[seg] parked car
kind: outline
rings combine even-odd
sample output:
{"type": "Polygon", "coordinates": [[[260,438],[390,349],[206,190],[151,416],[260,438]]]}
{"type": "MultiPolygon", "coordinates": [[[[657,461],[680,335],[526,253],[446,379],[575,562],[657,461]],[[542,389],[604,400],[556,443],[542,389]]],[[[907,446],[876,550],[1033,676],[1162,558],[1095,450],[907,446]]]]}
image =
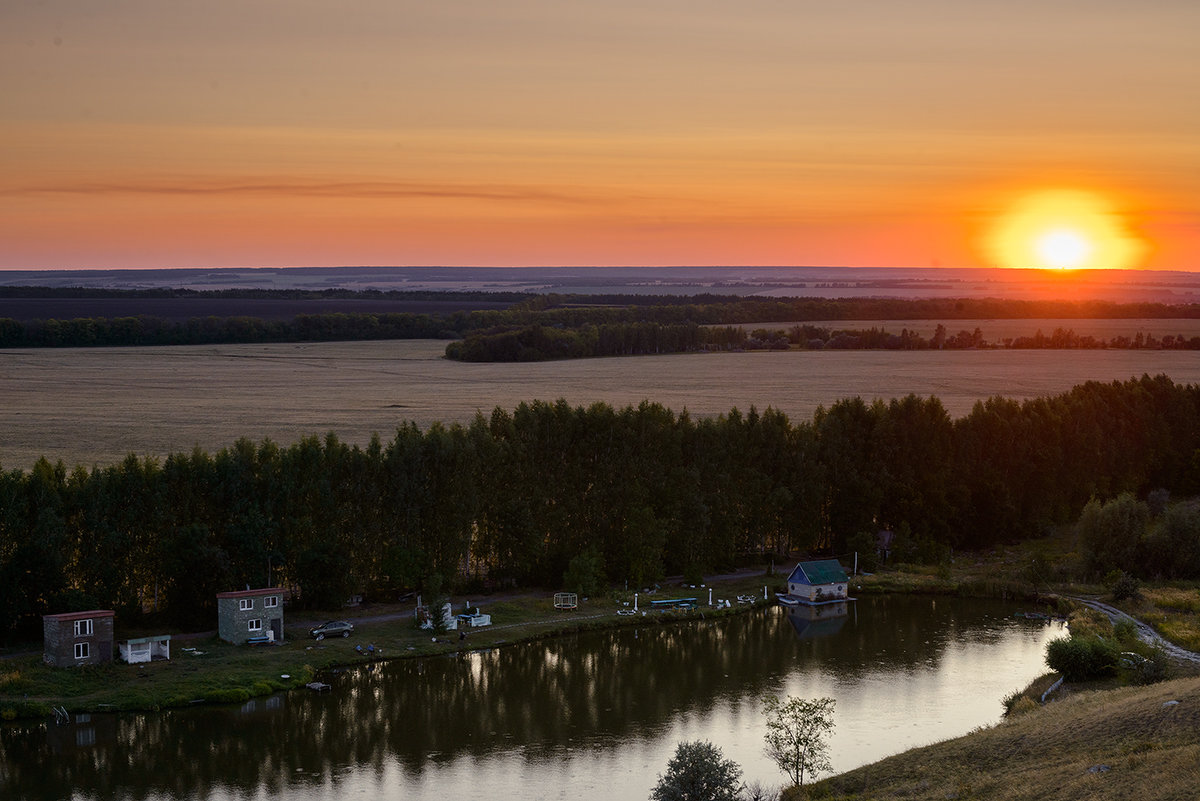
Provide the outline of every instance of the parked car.
{"type": "Polygon", "coordinates": [[[330,621],[310,629],[310,635],[319,641],[322,640],[327,636],[336,636],[349,637],[354,628],[352,623],[345,621],[330,621]]]}

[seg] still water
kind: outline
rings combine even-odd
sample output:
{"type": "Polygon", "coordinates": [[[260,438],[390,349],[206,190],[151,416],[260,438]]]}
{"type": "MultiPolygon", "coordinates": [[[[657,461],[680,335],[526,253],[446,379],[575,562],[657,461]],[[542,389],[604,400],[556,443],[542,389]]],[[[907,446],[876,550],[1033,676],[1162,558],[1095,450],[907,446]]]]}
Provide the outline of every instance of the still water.
{"type": "Polygon", "coordinates": [[[849,604],[846,613],[808,621],[802,612],[777,608],[721,620],[591,633],[483,652],[394,663],[337,674],[327,696],[300,692],[257,699],[239,707],[201,707],[158,714],[85,716],[66,725],[44,723],[0,726],[0,797],[7,799],[376,799],[644,799],[680,740],[709,739],[743,767],[746,779],[778,787],[786,779],[762,753],[763,723],[758,700],[767,693],[836,698],[836,729],[829,742],[834,770],[842,771],[918,745],[953,737],[1000,720],[1002,697],[1042,673],[1045,642],[1063,633],[1061,626],[1018,619],[1011,605],[991,601],[918,597],[872,597],[849,604]]]}

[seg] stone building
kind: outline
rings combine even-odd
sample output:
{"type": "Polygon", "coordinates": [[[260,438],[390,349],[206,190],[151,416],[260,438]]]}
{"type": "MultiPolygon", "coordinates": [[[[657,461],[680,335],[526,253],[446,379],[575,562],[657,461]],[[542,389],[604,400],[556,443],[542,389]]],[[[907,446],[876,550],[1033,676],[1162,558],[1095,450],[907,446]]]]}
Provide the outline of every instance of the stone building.
{"type": "Polygon", "coordinates": [[[234,644],[244,644],[248,642],[281,642],[283,638],[283,590],[279,588],[265,588],[221,593],[217,593],[218,617],[218,634],[221,639],[234,644]]]}
{"type": "Polygon", "coordinates": [[[114,612],[110,610],[94,610],[90,611],[43,615],[44,641],[44,661],[51,666],[60,667],[111,662],[113,658],[114,630],[114,612]]]}

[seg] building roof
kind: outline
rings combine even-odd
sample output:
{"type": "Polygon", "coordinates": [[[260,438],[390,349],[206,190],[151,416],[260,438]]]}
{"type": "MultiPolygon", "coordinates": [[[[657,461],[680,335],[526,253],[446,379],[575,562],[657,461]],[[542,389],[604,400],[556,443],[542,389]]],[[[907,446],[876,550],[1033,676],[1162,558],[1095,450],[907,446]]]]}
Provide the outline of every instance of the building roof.
{"type": "Polygon", "coordinates": [[[106,617],[113,617],[116,613],[111,610],[89,610],[91,611],[74,612],[44,615],[43,620],[50,620],[67,621],[91,618],[106,617]]]}
{"type": "Polygon", "coordinates": [[[283,592],[282,588],[277,587],[275,588],[265,588],[217,593],[216,598],[220,599],[253,597],[267,595],[281,595],[283,592]]]}
{"type": "Polygon", "coordinates": [[[819,585],[847,582],[848,577],[844,569],[837,560],[820,560],[799,563],[788,578],[789,582],[819,585]]]}
{"type": "Polygon", "coordinates": [[[129,645],[141,644],[149,642],[155,642],[168,641],[172,638],[170,634],[166,634],[162,635],[136,638],[132,638],[126,641],[129,645]]]}

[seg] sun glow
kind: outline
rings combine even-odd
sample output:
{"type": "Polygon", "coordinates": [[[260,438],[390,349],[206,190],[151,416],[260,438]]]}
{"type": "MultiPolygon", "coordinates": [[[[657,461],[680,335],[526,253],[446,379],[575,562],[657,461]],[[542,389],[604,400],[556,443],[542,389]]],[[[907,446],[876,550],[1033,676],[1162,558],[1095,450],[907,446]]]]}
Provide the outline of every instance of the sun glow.
{"type": "Polygon", "coordinates": [[[989,257],[1000,266],[1012,268],[1036,268],[1056,270],[1093,269],[1124,269],[1136,266],[1145,249],[1145,244],[1130,231],[1127,223],[1104,198],[1094,193],[1076,190],[1051,190],[1025,196],[997,221],[985,242],[989,257]]]}

